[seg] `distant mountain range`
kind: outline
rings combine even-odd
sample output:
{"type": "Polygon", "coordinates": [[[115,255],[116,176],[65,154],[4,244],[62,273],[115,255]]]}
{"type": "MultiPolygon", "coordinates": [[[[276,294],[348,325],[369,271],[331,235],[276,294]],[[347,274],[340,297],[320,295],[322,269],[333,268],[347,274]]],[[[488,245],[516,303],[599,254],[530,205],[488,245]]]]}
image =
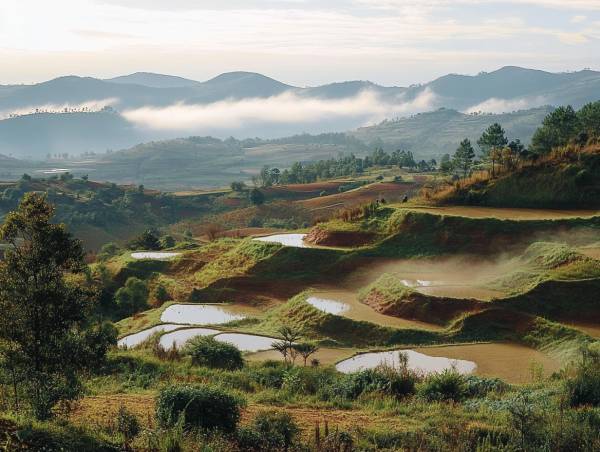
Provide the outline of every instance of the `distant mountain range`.
{"type": "MultiPolygon", "coordinates": [[[[32,85],[0,85],[0,117],[7,118],[0,121],[0,153],[23,158],[43,158],[48,154],[64,153],[77,154],[127,148],[144,141],[172,139],[187,135],[199,135],[276,138],[307,132],[314,134],[357,129],[367,123],[374,124],[385,118],[410,117],[415,114],[444,108],[458,112],[486,111],[495,113],[520,111],[547,106],[570,104],[577,107],[600,98],[600,72],[588,70],[569,73],[553,73],[516,67],[505,67],[495,71],[474,76],[447,75],[427,83],[406,87],[385,87],[366,81],[350,81],[314,87],[299,87],[286,84],[260,74],[245,72],[230,72],[203,82],[173,76],[141,72],[105,80],[87,77],[68,76],[32,85]],[[99,111],[108,104],[113,110],[99,111]]],[[[441,133],[439,128],[424,131],[422,137],[413,136],[410,127],[399,132],[401,123],[393,123],[400,134],[395,143],[413,143],[414,149],[422,149],[432,135],[441,133]]],[[[520,135],[527,141],[532,124],[527,124],[520,135]]],[[[385,134],[392,125],[388,124],[371,130],[385,134]]],[[[423,154],[439,154],[441,150],[428,147],[423,154]]],[[[514,116],[519,119],[537,117],[536,113],[514,116]]],[[[358,137],[364,137],[362,129],[352,133],[358,137]]]]}
{"type": "MultiPolygon", "coordinates": [[[[442,109],[392,121],[386,121],[374,126],[360,128],[351,132],[314,135],[305,134],[269,140],[255,139],[238,140],[231,138],[224,140],[208,137],[190,137],[147,142],[121,151],[78,159],[56,160],[39,163],[12,160],[0,174],[4,178],[18,178],[24,173],[38,174],[58,169],[67,170],[77,175],[87,174],[94,180],[122,183],[143,184],[148,187],[172,190],[195,188],[220,187],[236,180],[248,180],[264,165],[286,168],[296,161],[306,162],[351,153],[362,156],[379,146],[388,151],[403,149],[412,151],[418,159],[438,159],[445,153],[452,153],[463,138],[468,137],[474,143],[484,130],[494,122],[500,122],[505,128],[510,139],[519,139],[526,143],[547,114],[551,111],[551,106],[498,115],[482,114],[477,115],[460,113],[454,110],[442,109]]],[[[0,157],[0,169],[3,162],[0,157]]]]}

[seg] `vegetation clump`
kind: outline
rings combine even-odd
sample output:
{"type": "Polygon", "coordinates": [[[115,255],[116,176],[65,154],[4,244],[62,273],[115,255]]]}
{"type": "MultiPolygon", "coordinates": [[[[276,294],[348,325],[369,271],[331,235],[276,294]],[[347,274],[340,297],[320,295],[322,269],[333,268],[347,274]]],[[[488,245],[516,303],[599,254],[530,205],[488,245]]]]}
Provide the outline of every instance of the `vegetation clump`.
{"type": "Polygon", "coordinates": [[[183,352],[186,355],[190,356],[194,365],[231,370],[239,369],[243,367],[244,361],[240,350],[232,344],[218,341],[213,336],[197,336],[187,342],[183,352]]]}
{"type": "Polygon", "coordinates": [[[188,427],[212,431],[216,430],[226,433],[230,433],[235,431],[240,418],[240,408],[246,403],[241,399],[218,387],[209,385],[194,386],[186,385],[174,385],[166,387],[159,392],[156,402],[156,418],[160,427],[174,427],[182,417],[184,425],[188,427]]]}

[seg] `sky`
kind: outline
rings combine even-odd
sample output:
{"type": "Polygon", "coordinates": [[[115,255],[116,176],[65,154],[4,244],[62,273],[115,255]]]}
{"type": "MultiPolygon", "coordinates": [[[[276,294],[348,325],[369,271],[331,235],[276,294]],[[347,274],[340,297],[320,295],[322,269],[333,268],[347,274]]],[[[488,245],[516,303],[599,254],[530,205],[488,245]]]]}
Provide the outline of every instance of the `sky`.
{"type": "Polygon", "coordinates": [[[0,84],[37,82],[63,75],[76,75],[106,78],[138,71],[165,73],[203,81],[224,72],[240,70],[258,72],[297,86],[309,86],[344,80],[370,80],[381,84],[402,86],[429,81],[447,73],[475,74],[508,65],[515,65],[558,72],[589,68],[600,70],[600,0],[210,0],[0,0],[0,84]]]}

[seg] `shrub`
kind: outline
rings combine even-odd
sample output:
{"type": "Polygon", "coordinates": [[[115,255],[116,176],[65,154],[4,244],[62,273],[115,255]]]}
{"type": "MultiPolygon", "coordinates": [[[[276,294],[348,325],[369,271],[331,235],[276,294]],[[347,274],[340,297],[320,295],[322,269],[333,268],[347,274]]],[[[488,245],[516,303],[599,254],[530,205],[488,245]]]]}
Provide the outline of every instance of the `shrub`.
{"type": "Polygon", "coordinates": [[[165,302],[171,300],[171,296],[170,295],[166,289],[162,284],[159,284],[156,288],[154,293],[154,297],[157,302],[161,305],[165,302]]]}
{"type": "Polygon", "coordinates": [[[117,432],[121,434],[125,440],[126,444],[130,443],[140,432],[140,426],[139,422],[137,418],[134,414],[129,412],[122,404],[117,414],[116,425],[117,423],[117,432]]]}
{"type": "Polygon", "coordinates": [[[418,377],[416,373],[407,368],[406,364],[401,364],[398,368],[385,365],[380,366],[374,369],[369,369],[347,375],[334,382],[331,386],[324,388],[321,392],[321,397],[327,399],[344,398],[350,400],[354,400],[362,394],[372,392],[379,392],[400,398],[414,393],[418,377]]]}
{"type": "Polygon", "coordinates": [[[123,314],[130,315],[148,308],[148,291],[146,283],[138,278],[134,277],[129,277],[126,282],[125,285],[118,290],[115,295],[115,302],[123,314]]]}
{"type": "Polygon", "coordinates": [[[241,450],[256,451],[287,451],[295,442],[299,433],[299,429],[290,414],[282,411],[261,411],[256,417],[250,427],[242,430],[238,436],[238,443],[241,450]]]}
{"type": "Polygon", "coordinates": [[[460,401],[465,397],[466,391],[465,378],[454,369],[447,369],[442,372],[433,374],[427,377],[419,389],[419,395],[430,401],[460,401]]]}
{"type": "Polygon", "coordinates": [[[473,375],[469,375],[464,379],[465,387],[465,397],[485,397],[488,393],[493,392],[501,393],[505,391],[509,388],[508,384],[497,378],[486,378],[473,375]]]}
{"type": "Polygon", "coordinates": [[[239,369],[243,367],[244,361],[240,350],[232,344],[221,342],[210,336],[197,336],[188,342],[184,349],[184,354],[191,356],[194,365],[233,370],[239,369]]]}
{"type": "Polygon", "coordinates": [[[185,427],[198,428],[208,430],[218,430],[224,432],[232,432],[236,429],[240,416],[240,407],[244,404],[242,400],[218,387],[206,385],[201,386],[177,385],[172,385],[161,390],[156,401],[156,416],[158,423],[161,427],[174,427],[182,415],[185,427]]]}
{"type": "Polygon", "coordinates": [[[175,246],[176,242],[173,236],[169,235],[164,235],[160,240],[161,247],[164,249],[167,248],[171,248],[175,246]]]}
{"type": "Polygon", "coordinates": [[[583,350],[581,359],[577,367],[575,376],[566,382],[567,399],[572,406],[590,405],[595,406],[600,406],[600,351],[594,349],[588,348],[583,350]]]}

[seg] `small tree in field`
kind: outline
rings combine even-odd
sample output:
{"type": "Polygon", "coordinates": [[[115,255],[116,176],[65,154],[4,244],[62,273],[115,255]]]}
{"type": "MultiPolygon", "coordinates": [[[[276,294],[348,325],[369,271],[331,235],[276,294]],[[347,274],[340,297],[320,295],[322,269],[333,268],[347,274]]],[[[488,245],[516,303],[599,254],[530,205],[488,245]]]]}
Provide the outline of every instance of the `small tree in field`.
{"type": "Polygon", "coordinates": [[[117,341],[113,327],[91,328],[91,293],[75,282],[76,278],[70,277],[82,273],[85,269],[83,249],[80,242],[72,238],[63,225],[50,223],[55,211],[42,195],[28,193],[23,198],[17,210],[8,214],[4,224],[0,229],[0,239],[9,243],[10,247],[0,265],[0,349],[2,370],[11,375],[16,405],[20,400],[28,402],[36,419],[51,418],[53,407],[60,402],[76,399],[83,389],[79,379],[80,372],[93,366],[95,361],[103,358],[109,345],[117,341]]]}
{"type": "Polygon", "coordinates": [[[250,191],[249,198],[253,205],[260,205],[264,204],[265,198],[264,194],[257,188],[255,188],[250,191]]]}
{"type": "Polygon", "coordinates": [[[472,145],[469,139],[464,139],[460,144],[455,153],[453,157],[453,167],[457,169],[463,173],[463,177],[467,176],[473,164],[475,153],[472,145]]]}
{"type": "Polygon", "coordinates": [[[295,344],[301,337],[301,332],[297,329],[293,327],[287,326],[282,326],[278,331],[282,338],[281,340],[277,341],[272,344],[273,349],[277,350],[281,353],[283,357],[285,362],[288,362],[288,356],[292,362],[295,361],[298,351],[294,348],[295,344]]]}
{"type": "Polygon", "coordinates": [[[319,347],[315,344],[311,342],[300,342],[292,346],[295,351],[303,358],[304,365],[306,367],[308,358],[319,350],[319,347]]]}

